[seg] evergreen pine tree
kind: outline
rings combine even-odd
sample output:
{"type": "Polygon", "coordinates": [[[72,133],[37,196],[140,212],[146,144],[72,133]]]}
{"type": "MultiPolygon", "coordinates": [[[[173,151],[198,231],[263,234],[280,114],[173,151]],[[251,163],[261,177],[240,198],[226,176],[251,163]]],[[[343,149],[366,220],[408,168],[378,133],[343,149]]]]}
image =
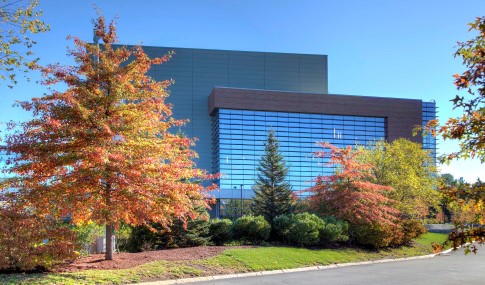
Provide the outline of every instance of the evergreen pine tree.
{"type": "Polygon", "coordinates": [[[275,135],[275,131],[271,129],[268,135],[267,141],[265,144],[265,152],[262,156],[258,170],[258,176],[253,187],[255,194],[251,207],[254,215],[261,215],[273,226],[273,219],[279,215],[291,213],[295,205],[291,186],[287,179],[287,174],[289,170],[279,149],[279,143],[275,135]]]}

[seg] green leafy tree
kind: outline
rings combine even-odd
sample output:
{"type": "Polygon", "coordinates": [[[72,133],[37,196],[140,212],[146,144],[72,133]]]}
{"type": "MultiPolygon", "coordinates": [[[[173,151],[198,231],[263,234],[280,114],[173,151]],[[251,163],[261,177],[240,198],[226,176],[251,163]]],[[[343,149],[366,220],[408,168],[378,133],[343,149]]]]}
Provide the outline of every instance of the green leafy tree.
{"type": "MultiPolygon", "coordinates": [[[[452,210],[448,203],[449,199],[440,192],[440,199],[439,208],[435,208],[437,222],[448,222],[452,220],[452,210]]],[[[437,187],[439,190],[449,188],[455,186],[459,183],[464,182],[463,178],[455,179],[453,175],[448,173],[444,173],[439,176],[438,183],[437,187]]]]}
{"type": "Polygon", "coordinates": [[[443,183],[440,186],[440,191],[442,192],[447,208],[451,211],[452,219],[451,219],[456,228],[449,234],[449,239],[455,249],[461,246],[465,246],[465,253],[477,253],[477,246],[472,242],[477,242],[481,244],[485,243],[485,183],[479,179],[474,183],[471,184],[466,182],[462,179],[454,180],[451,184],[443,183]]]}
{"type": "Polygon", "coordinates": [[[372,165],[372,172],[375,178],[374,182],[391,187],[395,190],[387,192],[388,197],[396,202],[395,207],[401,212],[401,218],[410,219],[419,219],[425,217],[430,207],[438,207],[439,201],[439,196],[436,190],[438,178],[432,157],[418,144],[405,139],[399,139],[390,143],[383,141],[377,141],[375,147],[369,148],[361,148],[363,154],[359,157],[362,161],[372,165]]]}
{"type": "Polygon", "coordinates": [[[443,183],[445,185],[453,185],[455,183],[455,179],[453,175],[448,173],[445,173],[440,175],[441,183],[443,183]]]}
{"type": "Polygon", "coordinates": [[[279,144],[275,134],[274,130],[270,130],[267,141],[265,144],[265,152],[261,159],[260,164],[257,169],[259,173],[253,188],[255,195],[251,207],[254,215],[261,215],[273,226],[275,217],[282,215],[291,213],[295,206],[295,201],[290,183],[287,180],[287,174],[289,170],[285,163],[283,155],[279,152],[279,144]]]}
{"type": "Polygon", "coordinates": [[[38,59],[33,57],[34,55],[32,49],[36,42],[31,36],[35,34],[46,32],[50,27],[39,19],[42,15],[42,11],[37,8],[39,2],[36,0],[1,0],[0,5],[1,28],[0,45],[0,70],[1,68],[0,78],[10,82],[9,87],[13,87],[17,82],[16,75],[16,70],[27,73],[31,67],[35,65],[38,59]]]}

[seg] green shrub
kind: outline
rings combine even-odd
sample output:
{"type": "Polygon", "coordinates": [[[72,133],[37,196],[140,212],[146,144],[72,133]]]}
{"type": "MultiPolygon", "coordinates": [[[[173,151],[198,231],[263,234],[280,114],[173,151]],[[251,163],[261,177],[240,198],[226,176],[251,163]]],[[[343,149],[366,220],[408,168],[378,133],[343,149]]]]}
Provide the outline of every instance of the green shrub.
{"type": "Polygon", "coordinates": [[[139,252],[155,250],[159,247],[161,243],[159,237],[160,233],[155,232],[151,231],[148,227],[142,226],[133,227],[129,237],[124,245],[122,250],[130,252],[139,252]]]}
{"type": "Polygon", "coordinates": [[[291,229],[294,225],[294,214],[291,214],[287,215],[283,215],[277,216],[274,220],[274,226],[275,228],[273,229],[276,235],[277,240],[278,240],[284,243],[290,244],[291,242],[289,237],[289,233],[291,229]]]}
{"type": "Polygon", "coordinates": [[[237,218],[241,216],[241,212],[244,215],[252,215],[251,206],[252,200],[242,200],[242,212],[241,209],[241,200],[239,199],[224,199],[224,202],[221,202],[221,207],[220,218],[223,219],[229,219],[233,221],[237,219],[237,218]]]}
{"type": "Polygon", "coordinates": [[[391,227],[389,226],[384,226],[377,224],[366,224],[362,225],[357,225],[350,227],[349,231],[351,239],[357,244],[376,249],[379,248],[386,247],[393,244],[397,244],[402,237],[403,236],[401,228],[398,226],[391,227]]]}
{"type": "Polygon", "coordinates": [[[127,248],[128,243],[132,233],[133,229],[132,227],[124,223],[123,222],[119,228],[115,230],[116,242],[116,247],[118,251],[128,251],[127,248]]]}
{"type": "Polygon", "coordinates": [[[416,238],[423,234],[427,232],[427,230],[421,222],[421,221],[413,219],[409,219],[411,220],[402,220],[401,224],[403,231],[403,236],[398,245],[406,244],[410,243],[412,239],[416,238]]]}
{"type": "Polygon", "coordinates": [[[295,220],[294,225],[289,232],[289,238],[292,243],[302,246],[306,246],[313,245],[317,244],[320,240],[319,234],[320,230],[324,227],[324,221],[317,216],[313,214],[305,213],[302,213],[294,215],[295,220]]]}
{"type": "Polygon", "coordinates": [[[207,212],[203,212],[205,213],[197,218],[198,219],[188,221],[185,229],[183,223],[183,222],[179,220],[174,221],[173,225],[171,226],[169,231],[164,232],[160,237],[161,247],[166,248],[189,247],[200,246],[208,244],[210,239],[209,234],[209,216],[207,212]]]}
{"type": "Polygon", "coordinates": [[[262,241],[266,241],[270,235],[271,227],[269,223],[265,220],[263,216],[244,216],[239,218],[235,221],[233,226],[234,232],[234,237],[239,240],[254,243],[258,243],[262,241]]]}
{"type": "Polygon", "coordinates": [[[282,215],[275,218],[275,228],[278,237],[282,242],[304,246],[315,245],[319,243],[320,239],[320,232],[324,227],[324,221],[314,214],[304,213],[300,213],[298,214],[282,215]]]}
{"type": "Polygon", "coordinates": [[[387,227],[380,225],[369,225],[353,226],[350,230],[352,239],[355,243],[373,248],[380,248],[390,246],[396,246],[408,244],[415,238],[422,234],[426,233],[426,229],[419,220],[409,220],[405,219],[400,221],[397,225],[392,227],[388,226],[387,227]]]}
{"type": "Polygon", "coordinates": [[[204,211],[199,217],[193,220],[188,220],[185,229],[183,222],[179,220],[174,220],[172,225],[168,228],[165,228],[157,224],[152,225],[153,231],[145,226],[140,226],[134,227],[129,238],[127,239],[123,248],[130,252],[137,252],[154,250],[166,248],[170,248],[187,247],[205,245],[209,242],[209,230],[208,213],[204,211]]]}
{"type": "Polygon", "coordinates": [[[212,242],[217,245],[222,245],[227,242],[232,241],[231,240],[233,236],[232,230],[233,224],[231,220],[229,219],[214,219],[216,220],[211,220],[209,227],[209,235],[211,239],[212,242]]]}
{"type": "Polygon", "coordinates": [[[320,232],[320,239],[323,243],[330,242],[345,242],[349,240],[348,231],[348,223],[344,221],[338,219],[332,216],[326,216],[328,217],[323,217],[324,225],[320,232]]]}

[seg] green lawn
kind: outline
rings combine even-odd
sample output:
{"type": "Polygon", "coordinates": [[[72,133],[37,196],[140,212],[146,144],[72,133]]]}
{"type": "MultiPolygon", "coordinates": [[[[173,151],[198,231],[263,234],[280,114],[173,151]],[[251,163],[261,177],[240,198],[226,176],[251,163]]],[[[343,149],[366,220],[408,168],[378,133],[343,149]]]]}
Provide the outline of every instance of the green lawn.
{"type": "MultiPolygon", "coordinates": [[[[416,242],[426,246],[431,244],[434,242],[438,244],[442,244],[446,241],[448,236],[447,234],[435,233],[428,233],[423,235],[414,241],[416,241],[416,242]]],[[[450,248],[450,245],[448,245],[447,248],[450,248]]]]}
{"type": "Polygon", "coordinates": [[[337,263],[354,262],[390,258],[407,257],[432,253],[432,242],[440,243],[446,240],[447,234],[428,233],[417,239],[414,245],[375,251],[351,248],[335,249],[310,249],[287,247],[264,247],[241,249],[230,249],[217,256],[201,260],[178,262],[156,261],[129,269],[111,270],[89,270],[73,273],[20,274],[0,274],[0,284],[124,284],[145,281],[170,279],[219,274],[302,267],[316,265],[325,265],[337,263]]]}

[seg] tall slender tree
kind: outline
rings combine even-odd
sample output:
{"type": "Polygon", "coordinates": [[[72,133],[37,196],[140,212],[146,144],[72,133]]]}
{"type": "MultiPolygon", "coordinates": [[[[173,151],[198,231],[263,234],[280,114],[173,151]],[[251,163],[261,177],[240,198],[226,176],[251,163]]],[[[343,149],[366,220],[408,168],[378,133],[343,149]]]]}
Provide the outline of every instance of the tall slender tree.
{"type": "Polygon", "coordinates": [[[290,183],[286,180],[289,169],[286,165],[284,158],[279,149],[279,143],[272,128],[268,134],[268,138],[265,144],[265,152],[262,156],[258,170],[258,176],[253,187],[255,194],[251,207],[254,214],[264,216],[267,221],[273,226],[273,219],[279,215],[290,213],[294,209],[295,201],[290,183]]]}
{"type": "Polygon", "coordinates": [[[174,134],[169,130],[173,127],[182,125],[186,122],[172,119],[171,105],[164,103],[169,94],[167,88],[170,82],[157,82],[145,75],[152,66],[161,64],[169,59],[170,55],[159,58],[150,59],[139,46],[129,49],[125,47],[112,47],[117,39],[114,22],[107,24],[101,15],[95,22],[95,33],[103,41],[102,45],[91,44],[74,37],[75,49],[68,52],[76,62],[75,66],[50,65],[41,69],[47,86],[62,83],[66,85],[65,91],[53,91],[49,94],[19,104],[25,109],[34,113],[34,119],[21,125],[19,130],[7,137],[5,146],[0,146],[0,151],[13,155],[7,162],[6,172],[15,174],[17,178],[7,179],[5,187],[18,187],[18,191],[7,195],[12,202],[19,203],[34,210],[36,214],[56,217],[71,216],[74,224],[90,220],[106,226],[106,259],[113,259],[111,240],[113,230],[123,222],[132,226],[145,225],[149,227],[154,223],[169,226],[174,219],[185,220],[196,217],[201,207],[208,207],[205,188],[198,183],[188,183],[211,178],[203,171],[194,167],[193,159],[197,154],[189,147],[194,143],[191,139],[174,134]]]}

